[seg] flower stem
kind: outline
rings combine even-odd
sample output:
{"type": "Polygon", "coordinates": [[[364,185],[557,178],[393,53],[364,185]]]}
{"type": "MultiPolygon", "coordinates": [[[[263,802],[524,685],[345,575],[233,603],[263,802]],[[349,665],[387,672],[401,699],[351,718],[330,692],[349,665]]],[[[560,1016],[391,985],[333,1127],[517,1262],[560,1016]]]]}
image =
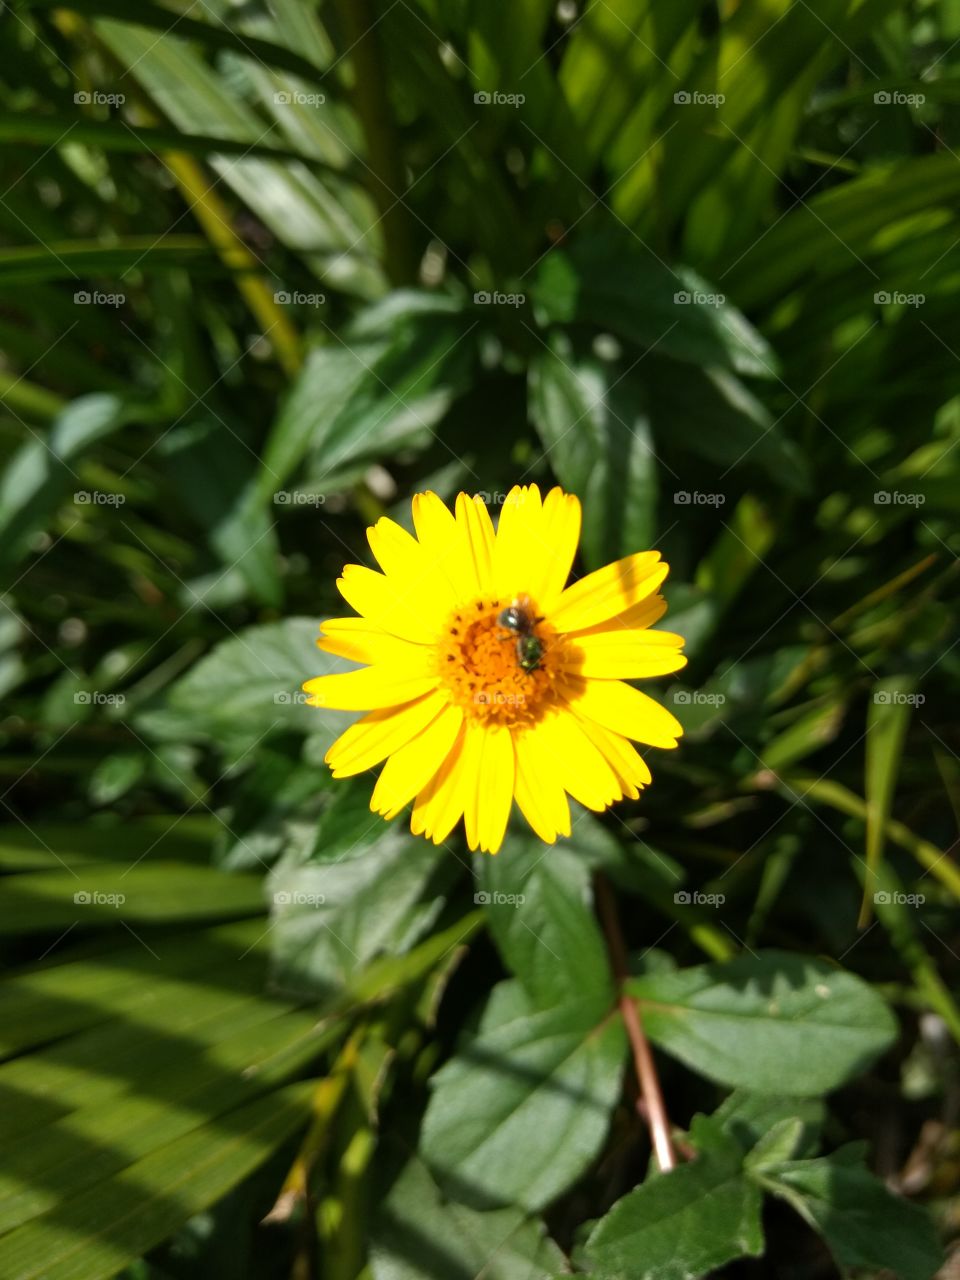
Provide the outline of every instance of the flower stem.
{"type": "Polygon", "coordinates": [[[596,878],[596,893],[598,909],[606,937],[613,971],[618,990],[619,1007],[631,1047],[639,1088],[637,1110],[647,1125],[658,1166],[663,1173],[677,1166],[671,1135],[671,1128],[651,1048],[642,1026],[637,1004],[623,988],[629,973],[626,947],[621,929],[613,891],[605,878],[599,873],[596,878]]]}

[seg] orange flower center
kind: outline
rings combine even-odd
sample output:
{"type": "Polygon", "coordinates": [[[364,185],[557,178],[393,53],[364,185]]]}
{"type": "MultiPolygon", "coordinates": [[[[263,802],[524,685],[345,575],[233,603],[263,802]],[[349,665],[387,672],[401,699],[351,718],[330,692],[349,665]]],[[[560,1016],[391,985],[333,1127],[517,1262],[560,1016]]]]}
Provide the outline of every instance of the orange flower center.
{"type": "Polygon", "coordinates": [[[449,619],[439,645],[439,669],[453,700],[470,717],[488,724],[518,725],[535,722],[554,699],[560,668],[560,640],[554,629],[536,615],[534,604],[526,599],[513,628],[500,621],[501,612],[515,602],[487,598],[458,608],[449,619]]]}

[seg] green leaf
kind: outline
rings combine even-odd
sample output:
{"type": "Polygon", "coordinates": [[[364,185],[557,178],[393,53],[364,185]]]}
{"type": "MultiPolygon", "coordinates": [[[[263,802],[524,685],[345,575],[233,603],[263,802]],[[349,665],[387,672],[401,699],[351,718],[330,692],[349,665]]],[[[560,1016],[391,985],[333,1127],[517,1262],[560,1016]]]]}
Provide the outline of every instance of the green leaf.
{"type": "Polygon", "coordinates": [[[674,270],[624,237],[609,234],[580,239],[574,248],[552,251],[537,270],[532,297],[549,324],[587,324],[673,358],[702,367],[713,365],[760,377],[773,377],[777,366],[773,350],[745,318],[694,272],[681,266],[674,270]]]}
{"type": "Polygon", "coordinates": [[[168,690],[163,709],[143,711],[137,719],[147,732],[165,737],[211,738],[225,745],[252,745],[272,733],[287,732],[314,733],[329,732],[332,740],[349,722],[349,717],[333,717],[306,704],[300,687],[306,678],[340,669],[342,665],[317,649],[318,622],[311,618],[295,618],[249,627],[217,645],[168,690]]]}
{"type": "Polygon", "coordinates": [[[90,276],[116,278],[129,269],[152,270],[191,266],[196,269],[199,260],[205,259],[215,265],[209,244],[200,237],[185,235],[170,235],[159,239],[155,236],[123,237],[108,245],[93,241],[58,241],[40,246],[33,244],[0,249],[0,287],[48,280],[74,281],[78,293],[84,293],[83,279],[90,276]]]}
{"type": "Polygon", "coordinates": [[[924,1210],[893,1194],[862,1165],[862,1144],[853,1144],[827,1157],[769,1165],[758,1171],[764,1187],[789,1202],[825,1238],[839,1265],[844,1268],[876,1268],[893,1273],[901,1280],[931,1280],[943,1262],[943,1253],[930,1217],[924,1210]]]}
{"type": "Polygon", "coordinates": [[[125,867],[110,863],[88,863],[79,872],[64,870],[28,872],[6,878],[0,908],[0,929],[11,934],[76,927],[115,927],[172,921],[237,917],[262,913],[265,907],[260,876],[231,874],[213,868],[166,862],[146,857],[138,864],[125,867]]]}
{"type": "Polygon", "coordinates": [[[872,898],[878,887],[877,876],[883,852],[887,823],[890,817],[894,791],[908,725],[916,681],[905,677],[878,682],[874,689],[867,715],[865,762],[866,836],[866,862],[863,897],[858,924],[858,928],[865,928],[870,922],[872,898]]]}
{"type": "Polygon", "coordinates": [[[744,1256],[757,1257],[763,1252],[760,1191],[743,1176],[743,1153],[739,1145],[710,1120],[697,1116],[690,1132],[700,1146],[696,1159],[665,1174],[651,1176],[644,1184],[620,1199],[591,1232],[583,1251],[592,1280],[696,1280],[733,1259],[744,1256]]]}
{"type": "Polygon", "coordinates": [[[31,535],[43,525],[69,492],[83,492],[85,488],[75,468],[79,458],[99,440],[123,427],[138,412],[131,406],[110,394],[95,394],[75,400],[55,419],[44,439],[31,432],[31,439],[23,445],[4,469],[0,485],[0,564],[10,567],[27,552],[31,535]]]}
{"type": "Polygon", "coordinates": [[[767,951],[757,955],[741,955],[730,962],[633,979],[628,988],[637,998],[645,1029],[655,1043],[710,1079],[763,1092],[810,1096],[832,1089],[860,1072],[895,1039],[896,1023],[886,1003],[860,978],[817,959],[785,952],[767,951]]]}
{"type": "Polygon", "coordinates": [[[478,1032],[431,1079],[433,1093],[422,1125],[421,1152],[448,1192],[457,1199],[484,1208],[514,1204],[533,1212],[550,1203],[581,1175],[599,1151],[606,1137],[610,1113],[619,1095],[625,1043],[621,1022],[595,999],[572,996],[563,1004],[547,1011],[534,1009],[519,984],[510,982],[496,987],[478,1032]]]}
{"type": "Polygon", "coordinates": [[[481,1213],[445,1198],[424,1163],[414,1156],[402,1171],[373,1219],[370,1261],[374,1280],[431,1280],[440,1275],[448,1280],[528,1280],[561,1268],[564,1262],[563,1254],[547,1235],[543,1224],[511,1208],[481,1213]]]}
{"type": "Polygon", "coordinates": [[[823,1101],[817,1098],[784,1097],[738,1089],[729,1095],[711,1117],[739,1141],[745,1152],[752,1150],[770,1133],[783,1124],[799,1120],[803,1128],[795,1154],[810,1156],[815,1154],[819,1146],[820,1133],[825,1120],[826,1108],[823,1101]]]}
{"type": "Polygon", "coordinates": [[[307,1119],[310,1083],[299,1083],[230,1112],[219,1127],[202,1126],[130,1165],[114,1178],[93,1185],[57,1208],[55,1216],[38,1218],[0,1238],[0,1273],[32,1280],[107,1280],[159,1243],[195,1214],[212,1204],[264,1162],[307,1119]]]}
{"type": "Polygon", "coordinates": [[[268,881],[273,903],[273,939],[277,980],[285,990],[329,994],[342,990],[367,962],[380,954],[397,955],[406,952],[433,923],[444,901],[441,890],[457,868],[446,851],[424,840],[414,840],[399,824],[387,829],[383,820],[366,809],[363,833],[343,851],[321,847],[322,859],[302,865],[278,865],[268,881]]]}
{"type": "Polygon", "coordinates": [[[539,1008],[564,1002],[573,990],[612,1004],[614,995],[605,945],[591,908],[590,868],[581,856],[561,845],[547,849],[538,839],[509,835],[500,856],[479,855],[475,861],[479,900],[483,901],[488,925],[505,964],[516,976],[539,1008]]]}
{"type": "Polygon", "coordinates": [[[651,545],[656,531],[657,463],[651,437],[644,388],[637,374],[595,357],[583,359],[574,357],[568,346],[555,339],[551,353],[538,353],[530,367],[530,412],[552,468],[563,487],[582,498],[584,515],[581,549],[588,567],[598,567],[634,550],[651,545]]]}

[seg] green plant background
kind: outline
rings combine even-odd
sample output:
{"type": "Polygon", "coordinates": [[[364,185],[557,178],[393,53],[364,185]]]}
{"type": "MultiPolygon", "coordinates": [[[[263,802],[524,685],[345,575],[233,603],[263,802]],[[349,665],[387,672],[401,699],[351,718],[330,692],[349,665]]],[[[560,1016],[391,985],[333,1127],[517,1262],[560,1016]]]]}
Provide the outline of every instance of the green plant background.
{"type": "Polygon", "coordinates": [[[960,548],[960,8],[955,0],[563,0],[325,0],[15,3],[0,12],[0,683],[2,687],[0,1276],[21,1279],[533,1280],[576,1273],[602,1280],[935,1275],[958,1230],[958,899],[957,553],[960,548]],[[366,558],[364,527],[386,512],[407,524],[412,492],[483,492],[494,508],[516,481],[563,485],[585,504],[579,573],[652,545],[671,563],[666,626],[686,635],[690,666],[654,691],[686,726],[678,752],[648,752],[654,786],[601,818],[577,809],[572,838],[547,851],[517,825],[498,857],[471,860],[458,834],[440,850],[369,814],[370,777],[333,784],[322,755],[350,718],[303,706],[300,682],[335,666],[313,644],[342,563],[366,558]],[[634,1000],[654,1049],[681,1160],[668,1174],[652,1161],[594,891],[614,893],[634,1000]]]}

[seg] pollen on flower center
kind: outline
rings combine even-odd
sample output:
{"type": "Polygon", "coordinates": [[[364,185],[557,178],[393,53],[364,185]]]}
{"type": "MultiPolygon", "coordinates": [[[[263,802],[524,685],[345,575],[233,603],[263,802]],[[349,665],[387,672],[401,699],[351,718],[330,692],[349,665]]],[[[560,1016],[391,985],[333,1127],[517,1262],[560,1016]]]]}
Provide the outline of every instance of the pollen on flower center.
{"type": "Polygon", "coordinates": [[[489,724],[497,723],[509,726],[535,722],[555,699],[560,640],[553,628],[544,621],[535,621],[536,613],[531,613],[529,634],[536,642],[538,665],[533,669],[524,669],[518,643],[523,637],[504,626],[499,619],[502,610],[512,603],[508,600],[493,600],[489,597],[458,608],[449,618],[439,645],[439,672],[454,701],[470,717],[489,724]]]}

